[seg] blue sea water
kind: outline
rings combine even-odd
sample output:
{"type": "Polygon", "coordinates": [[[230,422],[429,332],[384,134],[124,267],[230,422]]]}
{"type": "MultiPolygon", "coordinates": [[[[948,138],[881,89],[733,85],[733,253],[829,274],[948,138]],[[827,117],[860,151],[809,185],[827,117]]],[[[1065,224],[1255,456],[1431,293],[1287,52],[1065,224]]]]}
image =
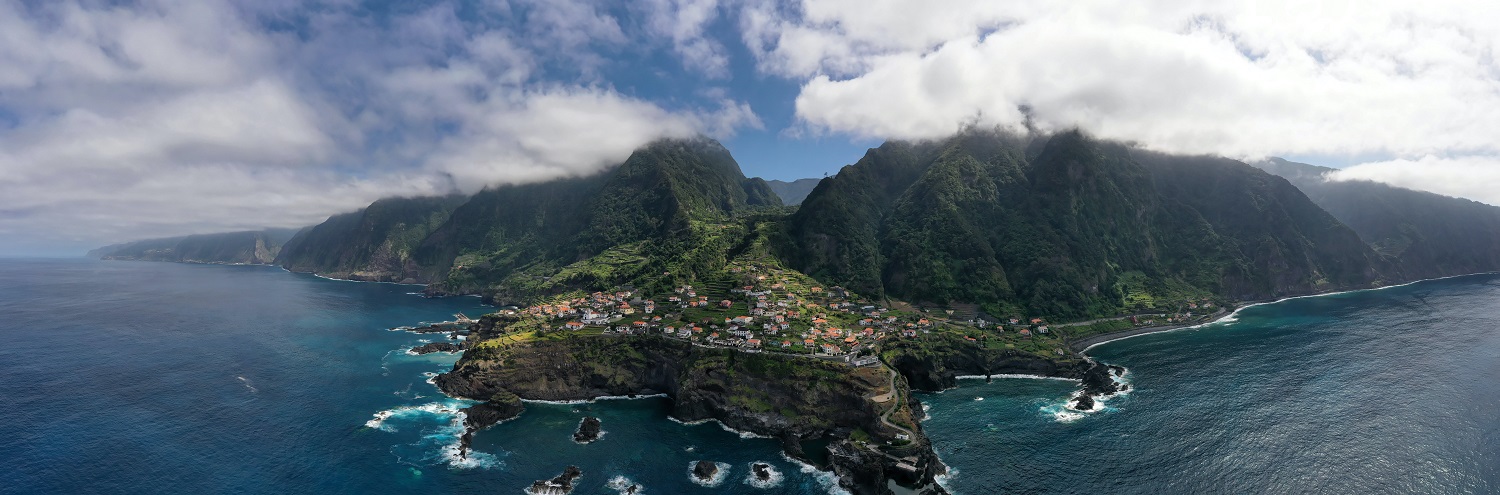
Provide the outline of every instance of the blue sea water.
{"type": "Polygon", "coordinates": [[[1189,330],[1135,337],[1098,346],[1088,353],[1101,361],[1126,367],[1133,392],[1107,400],[1105,410],[1075,417],[1058,408],[1077,386],[1070,382],[1032,379],[964,380],[959,388],[921,397],[931,417],[924,423],[940,457],[956,469],[944,483],[955,493],[1495,493],[1500,492],[1500,275],[1475,275],[1376,290],[1297,299],[1243,309],[1234,319],[1189,330]]]}
{"type": "Polygon", "coordinates": [[[452,366],[454,354],[407,355],[405,349],[440,336],[391,331],[391,327],[452,319],[454,312],[485,313],[477,298],[426,299],[413,294],[419,287],[333,281],[267,267],[80,260],[0,260],[0,463],[0,493],[286,494],[473,493],[519,493],[534,480],[550,478],[572,463],[585,471],[575,494],[616,493],[620,476],[645,487],[643,493],[826,493],[829,479],[782,458],[777,442],[767,439],[744,439],[713,424],[684,425],[666,420],[668,405],[664,399],[623,400],[569,405],[531,404],[520,418],[475,435],[476,457],[460,462],[451,455],[459,432],[454,411],[465,404],[442,396],[427,380],[452,366]],[[702,487],[688,480],[688,465],[699,458],[725,463],[728,475],[718,487],[702,487]],[[605,436],[591,445],[573,444],[571,434],[585,414],[602,417],[605,436]],[[765,489],[746,483],[750,462],[769,462],[783,477],[765,489]]]}
{"type": "MultiPolygon", "coordinates": [[[[486,311],[474,298],[425,299],[412,294],[417,287],[332,281],[264,267],[68,260],[0,260],[0,493],[513,493],[574,463],[585,471],[576,494],[615,493],[622,477],[645,487],[644,493],[826,493],[829,479],[783,459],[773,440],[741,438],[712,424],[684,425],[667,420],[668,403],[660,399],[601,401],[589,404],[530,404],[524,416],[476,435],[476,457],[460,462],[451,455],[459,431],[454,411],[465,404],[442,396],[426,379],[452,366],[454,355],[407,356],[404,349],[438,337],[389,329],[486,311]],[[690,483],[687,466],[698,458],[723,462],[730,474],[715,488],[690,483]],[[583,415],[601,416],[606,436],[591,445],[574,445],[569,436],[583,415]],[[747,485],[748,463],[769,462],[784,476],[771,488],[747,485]]],[[[958,389],[922,396],[931,417],[923,424],[953,472],[944,483],[960,494],[1056,492],[1127,493],[1495,493],[1500,484],[1500,276],[1471,276],[1379,290],[1292,300],[1245,309],[1231,322],[1108,343],[1089,351],[1099,360],[1128,367],[1133,392],[1107,400],[1105,411],[1074,416],[1059,407],[1077,386],[1067,381],[1026,379],[968,380],[958,389]]]]}

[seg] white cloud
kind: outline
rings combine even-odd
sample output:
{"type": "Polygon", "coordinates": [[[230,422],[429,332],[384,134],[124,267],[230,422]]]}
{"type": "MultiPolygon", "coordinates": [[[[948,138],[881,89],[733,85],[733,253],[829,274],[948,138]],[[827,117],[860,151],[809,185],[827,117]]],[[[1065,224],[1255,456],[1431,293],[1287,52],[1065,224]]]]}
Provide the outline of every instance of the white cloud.
{"type": "Polygon", "coordinates": [[[594,89],[553,89],[520,95],[512,99],[492,99],[474,108],[471,125],[465,125],[465,131],[446,140],[439,145],[430,162],[435,169],[452,175],[460,186],[471,192],[484,185],[499,182],[531,182],[566,176],[585,175],[613,163],[618,163],[635,149],[653,140],[665,137],[688,137],[701,131],[721,135],[742,127],[757,127],[761,124],[747,106],[728,102],[718,111],[699,113],[673,113],[653,104],[594,89]]]}
{"type": "Polygon", "coordinates": [[[740,17],[747,43],[759,56],[762,69],[805,81],[796,103],[798,119],[811,131],[883,138],[926,138],[950,134],[967,122],[1019,127],[1024,105],[1042,128],[1081,127],[1103,137],[1132,141],[1167,151],[1248,157],[1284,154],[1419,156],[1500,153],[1500,71],[1493,54],[1500,50],[1500,3],[1437,0],[1433,2],[1169,1],[1115,2],[1111,1],[1039,2],[988,0],[936,2],[809,0],[788,4],[750,3],[740,17]]]}
{"type": "MultiPolygon", "coordinates": [[[[720,135],[762,125],[745,104],[726,99],[700,108],[681,102],[670,108],[620,93],[599,81],[594,69],[608,52],[630,44],[617,19],[594,2],[527,0],[476,5],[478,20],[459,16],[455,4],[440,1],[422,10],[378,20],[336,2],[312,8],[290,3],[237,4],[219,0],[144,0],[138,3],[0,1],[0,238],[0,254],[38,246],[74,250],[136,238],[275,226],[301,226],[394,195],[439,194],[501,182],[533,181],[589,173],[624,159],[633,149],[656,138],[705,132],[720,135]],[[547,64],[575,69],[577,81],[546,79],[547,64]],[[260,22],[267,19],[298,31],[277,31],[260,22]]],[[[702,27],[711,11],[686,1],[669,15],[696,24],[661,36],[661,41],[680,43],[683,56],[712,67],[715,47],[701,48],[702,27]]]]}
{"type": "Polygon", "coordinates": [[[654,32],[671,40],[675,50],[681,57],[685,66],[690,69],[699,71],[711,77],[728,78],[728,58],[722,45],[705,34],[709,24],[719,18],[720,0],[648,0],[643,3],[649,11],[647,27],[654,32]]]}
{"type": "Polygon", "coordinates": [[[1500,205],[1500,157],[1491,156],[1440,157],[1425,156],[1414,160],[1402,159],[1360,164],[1332,172],[1327,176],[1331,180],[1367,180],[1474,200],[1493,205],[1500,205]]]}

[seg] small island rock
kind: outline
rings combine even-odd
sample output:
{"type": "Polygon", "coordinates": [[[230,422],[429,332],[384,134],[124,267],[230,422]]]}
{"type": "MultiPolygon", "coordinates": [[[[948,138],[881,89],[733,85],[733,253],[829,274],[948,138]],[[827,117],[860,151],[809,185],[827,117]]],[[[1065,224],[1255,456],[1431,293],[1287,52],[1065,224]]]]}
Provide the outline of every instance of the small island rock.
{"type": "Polygon", "coordinates": [[[582,472],[577,466],[568,466],[562,474],[550,480],[540,480],[533,483],[528,491],[532,495],[568,495],[573,490],[573,481],[582,476],[582,472]]]}
{"type": "Polygon", "coordinates": [[[768,464],[762,463],[754,463],[752,466],[752,471],[756,479],[762,481],[766,481],[770,480],[772,475],[768,464]]]}
{"type": "Polygon", "coordinates": [[[587,416],[581,421],[576,432],[574,433],[573,438],[575,442],[586,444],[594,441],[598,439],[602,433],[601,426],[601,422],[597,417],[587,416]]]}
{"type": "Polygon", "coordinates": [[[706,481],[711,480],[717,474],[719,467],[713,462],[705,460],[701,460],[696,463],[693,469],[694,476],[701,480],[706,481]]]}

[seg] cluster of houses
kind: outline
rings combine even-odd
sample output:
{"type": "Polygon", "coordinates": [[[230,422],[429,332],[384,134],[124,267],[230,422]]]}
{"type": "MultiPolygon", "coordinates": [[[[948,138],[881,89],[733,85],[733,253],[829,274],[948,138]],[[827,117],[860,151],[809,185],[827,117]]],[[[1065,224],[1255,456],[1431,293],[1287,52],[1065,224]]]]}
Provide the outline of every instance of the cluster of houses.
{"type": "MultiPolygon", "coordinates": [[[[656,299],[645,299],[631,290],[596,292],[587,296],[517,309],[511,313],[540,318],[552,323],[554,330],[578,330],[593,327],[615,334],[658,334],[690,341],[699,345],[736,348],[755,351],[766,350],[819,356],[852,358],[857,355],[868,355],[877,342],[895,336],[913,337],[932,330],[936,323],[925,318],[904,321],[883,308],[851,301],[849,293],[841,287],[814,287],[792,289],[773,272],[772,277],[753,272],[740,272],[743,285],[727,289],[727,299],[713,298],[690,285],[677,286],[659,305],[656,299]]],[[[717,291],[723,297],[724,288],[717,291]]]]}

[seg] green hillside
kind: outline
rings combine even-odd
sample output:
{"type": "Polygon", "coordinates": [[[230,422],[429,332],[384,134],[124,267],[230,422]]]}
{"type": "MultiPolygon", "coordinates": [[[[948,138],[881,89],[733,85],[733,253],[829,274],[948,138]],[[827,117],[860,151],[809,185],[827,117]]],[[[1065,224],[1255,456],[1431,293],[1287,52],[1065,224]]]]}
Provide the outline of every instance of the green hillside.
{"type": "Polygon", "coordinates": [[[1075,132],[1059,134],[1039,144],[1017,136],[972,131],[937,143],[885,143],[819,186],[786,223],[787,235],[779,250],[789,266],[864,293],[941,306],[974,302],[991,314],[1023,313],[1083,318],[1149,308],[1148,301],[1217,295],[1249,299],[1335,288],[1367,287],[1381,278],[1379,259],[1352,233],[1283,180],[1235,161],[1203,157],[1175,157],[1139,151],[1121,144],[1097,141],[1075,132]]]}
{"type": "Polygon", "coordinates": [[[1287,178],[1316,203],[1355,231],[1378,252],[1395,263],[1407,278],[1428,278],[1500,270],[1500,208],[1482,203],[1368,181],[1328,181],[1323,177],[1334,169],[1274,159],[1254,164],[1269,172],[1287,178]]]}

